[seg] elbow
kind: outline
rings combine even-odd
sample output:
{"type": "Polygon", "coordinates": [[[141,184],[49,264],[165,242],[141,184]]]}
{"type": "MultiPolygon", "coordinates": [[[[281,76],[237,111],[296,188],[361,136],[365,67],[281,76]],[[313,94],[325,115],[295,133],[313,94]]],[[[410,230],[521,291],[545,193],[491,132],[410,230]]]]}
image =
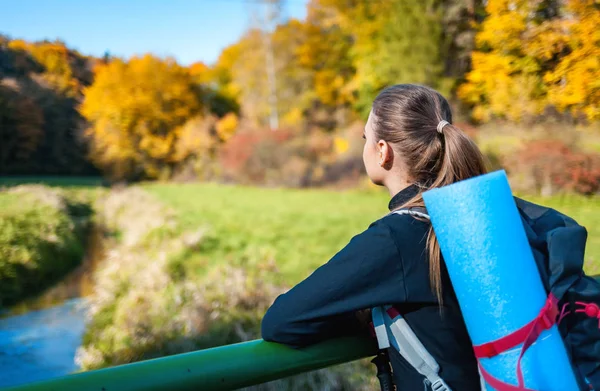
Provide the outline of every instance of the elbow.
{"type": "Polygon", "coordinates": [[[300,345],[295,332],[291,321],[284,314],[279,312],[276,308],[271,307],[264,316],[261,323],[261,335],[263,340],[287,345],[293,347],[299,347],[300,345]]]}
{"type": "Polygon", "coordinates": [[[262,319],[261,328],[261,334],[262,338],[266,341],[273,342],[284,343],[284,339],[286,325],[282,318],[273,309],[271,306],[262,319]]]}
{"type": "Polygon", "coordinates": [[[261,328],[261,335],[263,340],[270,342],[278,342],[278,332],[277,325],[270,320],[270,319],[265,316],[262,321],[261,328]]]}

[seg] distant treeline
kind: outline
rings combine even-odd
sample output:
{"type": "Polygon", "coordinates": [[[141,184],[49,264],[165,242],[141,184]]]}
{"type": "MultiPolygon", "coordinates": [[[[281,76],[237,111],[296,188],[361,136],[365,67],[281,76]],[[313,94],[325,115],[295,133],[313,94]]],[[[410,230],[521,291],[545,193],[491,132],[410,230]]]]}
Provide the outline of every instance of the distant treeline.
{"type": "MultiPolygon", "coordinates": [[[[347,149],[348,140],[343,130],[366,117],[375,94],[386,86],[398,83],[416,83],[430,85],[452,99],[459,112],[475,124],[493,121],[530,122],[550,118],[570,124],[590,123],[600,119],[600,35],[600,10],[595,0],[440,0],[408,1],[310,0],[306,20],[286,20],[268,36],[263,31],[249,30],[238,42],[224,49],[215,64],[197,63],[185,68],[174,61],[149,55],[130,59],[89,57],[67,48],[63,42],[28,42],[0,37],[0,174],[42,174],[87,175],[99,172],[114,180],[167,179],[181,174],[202,178],[218,176],[235,179],[239,176],[226,171],[241,161],[240,167],[282,164],[282,155],[269,150],[285,140],[285,163],[295,156],[294,166],[286,168],[305,184],[323,176],[322,161],[333,162],[347,149]],[[274,137],[261,135],[275,125],[282,135],[274,137]],[[271,78],[267,71],[271,53],[273,57],[271,78]],[[248,151],[248,140],[261,140],[248,151]]],[[[266,178],[274,174],[260,171],[245,176],[266,178]]]]}

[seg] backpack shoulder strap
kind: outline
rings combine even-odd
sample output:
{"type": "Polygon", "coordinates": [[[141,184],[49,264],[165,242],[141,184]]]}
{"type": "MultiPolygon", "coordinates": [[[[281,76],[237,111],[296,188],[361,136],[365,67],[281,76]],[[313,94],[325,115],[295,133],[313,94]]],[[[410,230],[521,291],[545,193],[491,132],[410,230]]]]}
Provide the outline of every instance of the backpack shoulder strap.
{"type": "MultiPolygon", "coordinates": [[[[440,369],[436,361],[426,349],[412,330],[406,321],[397,310],[389,306],[383,307],[376,307],[372,309],[373,322],[378,343],[380,349],[390,348],[390,345],[400,352],[407,362],[429,381],[433,391],[452,391],[449,387],[438,374],[440,369]]],[[[409,209],[400,209],[391,212],[388,214],[409,215],[430,221],[430,217],[426,212],[425,208],[418,207],[409,209]]],[[[480,372],[481,386],[481,390],[486,390],[484,380],[480,372]]]]}
{"type": "Polygon", "coordinates": [[[394,307],[390,306],[379,306],[372,309],[373,324],[378,343],[380,349],[385,349],[391,347],[395,348],[408,363],[418,372],[427,379],[431,386],[432,391],[452,391],[450,388],[439,375],[440,366],[426,349],[412,330],[406,321],[394,307]]]}
{"type": "Polygon", "coordinates": [[[413,208],[409,209],[401,209],[390,212],[389,214],[407,215],[411,215],[411,216],[423,218],[427,220],[430,220],[430,216],[427,214],[425,209],[423,208],[413,208]]]}

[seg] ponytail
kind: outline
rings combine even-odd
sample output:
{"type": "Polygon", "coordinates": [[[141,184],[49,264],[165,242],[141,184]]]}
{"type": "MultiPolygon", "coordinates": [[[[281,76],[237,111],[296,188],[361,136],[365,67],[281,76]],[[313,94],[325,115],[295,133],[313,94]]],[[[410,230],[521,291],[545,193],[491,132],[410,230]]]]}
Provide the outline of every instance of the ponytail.
{"type": "Polygon", "coordinates": [[[443,146],[442,161],[441,168],[430,188],[435,188],[444,186],[476,176],[484,174],[486,170],[483,156],[479,149],[471,139],[459,128],[451,124],[446,124],[440,133],[443,146]]]}
{"type": "MultiPolygon", "coordinates": [[[[476,176],[481,175],[486,173],[486,169],[483,156],[478,148],[475,144],[463,131],[451,124],[444,125],[441,135],[444,147],[441,168],[431,188],[435,188],[444,186],[476,176]]],[[[443,304],[442,297],[441,274],[441,253],[440,246],[432,226],[430,226],[427,238],[427,244],[429,259],[429,270],[430,282],[432,289],[441,305],[443,304]]]]}
{"type": "MultiPolygon", "coordinates": [[[[409,179],[424,191],[444,186],[486,173],[483,155],[473,141],[460,129],[452,124],[452,114],[447,100],[435,90],[423,86],[408,84],[400,84],[385,89],[378,95],[373,104],[373,128],[377,138],[385,140],[391,144],[405,164],[409,179]]],[[[442,306],[441,263],[441,254],[439,244],[431,226],[427,238],[427,244],[429,259],[429,272],[431,289],[442,306]]],[[[417,195],[398,208],[425,207],[420,191],[417,195]]]]}

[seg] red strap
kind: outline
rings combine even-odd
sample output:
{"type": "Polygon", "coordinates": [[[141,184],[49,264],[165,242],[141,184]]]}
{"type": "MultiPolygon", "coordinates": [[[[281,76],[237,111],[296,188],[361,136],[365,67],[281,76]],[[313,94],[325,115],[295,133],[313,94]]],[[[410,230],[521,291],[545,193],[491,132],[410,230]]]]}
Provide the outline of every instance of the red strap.
{"type": "Polygon", "coordinates": [[[481,375],[487,384],[491,386],[494,390],[501,391],[536,391],[523,387],[525,386],[517,386],[506,383],[496,378],[487,372],[480,363],[479,367],[481,375]]]}
{"type": "Polygon", "coordinates": [[[523,327],[512,333],[494,341],[473,347],[476,358],[491,358],[496,356],[521,344],[527,337],[531,329],[537,320],[536,318],[523,327]]]}
{"type": "Polygon", "coordinates": [[[538,339],[542,332],[553,327],[559,314],[558,305],[558,301],[554,295],[550,294],[545,305],[542,309],[523,344],[517,365],[517,375],[520,386],[524,385],[523,372],[522,374],[521,362],[524,355],[531,345],[538,339]]]}
{"type": "Polygon", "coordinates": [[[498,391],[529,390],[525,387],[521,364],[522,358],[531,345],[537,340],[543,331],[549,329],[554,325],[559,314],[558,307],[558,301],[554,295],[550,294],[544,306],[537,317],[531,322],[524,327],[498,340],[482,345],[474,347],[477,359],[486,358],[490,358],[522,343],[523,343],[517,365],[517,372],[518,386],[514,386],[503,382],[486,372],[480,364],[480,369],[485,381],[491,386],[498,391]]]}
{"type": "Polygon", "coordinates": [[[490,358],[515,347],[524,342],[530,333],[535,324],[539,323],[541,321],[548,325],[547,328],[551,328],[554,323],[558,314],[558,309],[556,306],[557,301],[554,296],[550,294],[546,303],[539,315],[526,325],[516,331],[497,340],[480,345],[473,346],[476,358],[490,358]]]}

